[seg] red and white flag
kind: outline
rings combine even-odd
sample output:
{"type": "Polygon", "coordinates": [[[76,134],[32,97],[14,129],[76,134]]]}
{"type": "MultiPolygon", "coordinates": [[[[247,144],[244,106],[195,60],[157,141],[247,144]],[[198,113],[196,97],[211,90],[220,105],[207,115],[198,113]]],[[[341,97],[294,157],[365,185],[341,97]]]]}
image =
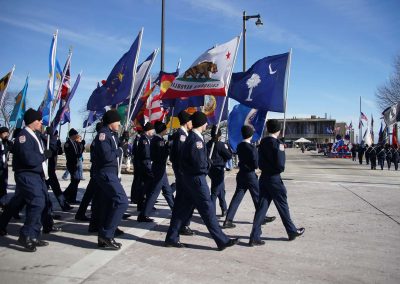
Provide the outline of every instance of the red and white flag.
{"type": "Polygon", "coordinates": [[[363,120],[368,121],[368,119],[366,115],[362,112],[360,114],[360,120],[363,120]]]}
{"type": "Polygon", "coordinates": [[[162,94],[155,95],[152,99],[147,101],[148,103],[145,112],[144,111],[145,120],[150,122],[153,124],[157,121],[162,121],[167,113],[168,113],[168,111],[163,109],[162,106],[162,102],[161,98],[162,94]]]}

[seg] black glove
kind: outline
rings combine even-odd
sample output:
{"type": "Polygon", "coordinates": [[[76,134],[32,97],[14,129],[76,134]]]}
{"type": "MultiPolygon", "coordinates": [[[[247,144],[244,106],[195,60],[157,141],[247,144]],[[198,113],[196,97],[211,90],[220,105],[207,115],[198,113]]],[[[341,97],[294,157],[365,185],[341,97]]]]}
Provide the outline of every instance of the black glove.
{"type": "Polygon", "coordinates": [[[82,140],[81,143],[84,147],[86,143],[85,140],[82,140]]]}
{"type": "Polygon", "coordinates": [[[48,149],[46,149],[45,151],[44,149],[44,154],[47,159],[52,157],[52,151],[48,149]]]}
{"type": "Polygon", "coordinates": [[[46,134],[51,135],[53,135],[54,131],[53,127],[49,126],[46,128],[46,134]]]}

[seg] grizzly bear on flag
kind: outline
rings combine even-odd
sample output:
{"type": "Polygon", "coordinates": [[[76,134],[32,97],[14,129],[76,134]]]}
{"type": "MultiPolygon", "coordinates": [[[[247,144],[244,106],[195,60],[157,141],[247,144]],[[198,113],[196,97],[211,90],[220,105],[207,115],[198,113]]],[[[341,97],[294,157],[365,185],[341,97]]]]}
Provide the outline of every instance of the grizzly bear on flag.
{"type": "Polygon", "coordinates": [[[206,61],[198,64],[197,65],[190,68],[185,72],[183,78],[185,79],[189,77],[190,76],[194,79],[200,79],[201,77],[205,77],[206,79],[210,79],[209,71],[210,72],[214,74],[218,72],[218,69],[216,64],[212,62],[206,61]]]}

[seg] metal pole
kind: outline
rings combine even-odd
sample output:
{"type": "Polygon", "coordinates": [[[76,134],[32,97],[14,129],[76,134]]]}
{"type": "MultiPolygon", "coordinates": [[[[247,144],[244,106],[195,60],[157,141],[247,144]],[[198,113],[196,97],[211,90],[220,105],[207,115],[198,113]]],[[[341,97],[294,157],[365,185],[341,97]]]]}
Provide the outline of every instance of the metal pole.
{"type": "Polygon", "coordinates": [[[164,71],[164,50],[165,32],[165,0],[162,0],[162,7],[161,24],[161,68],[160,66],[161,71],[164,71]]]}
{"type": "Polygon", "coordinates": [[[243,43],[243,72],[247,71],[246,70],[246,13],[247,12],[243,11],[243,43]]]}
{"type": "Polygon", "coordinates": [[[285,137],[286,123],[286,117],[287,103],[288,91],[290,75],[291,61],[292,52],[292,48],[291,47],[289,54],[288,63],[288,67],[286,71],[287,72],[286,76],[287,80],[286,79],[285,94],[285,101],[284,118],[284,122],[283,126],[282,137],[285,137]]]}
{"type": "Polygon", "coordinates": [[[361,95],[360,98],[360,106],[359,121],[359,142],[361,145],[362,139],[362,127],[361,112],[361,95]]]}

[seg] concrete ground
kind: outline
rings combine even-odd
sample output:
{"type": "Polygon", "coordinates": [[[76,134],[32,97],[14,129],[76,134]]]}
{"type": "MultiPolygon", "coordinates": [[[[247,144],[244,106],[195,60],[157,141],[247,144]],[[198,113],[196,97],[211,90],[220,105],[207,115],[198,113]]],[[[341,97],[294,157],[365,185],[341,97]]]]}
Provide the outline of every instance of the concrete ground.
{"type": "MultiPolygon", "coordinates": [[[[246,195],[235,218],[236,228],[224,230],[228,235],[241,238],[238,245],[219,252],[199,216],[195,214],[191,226],[197,233],[192,237],[182,236],[181,242],[188,244],[189,248],[179,249],[162,247],[169,224],[170,210],[161,195],[155,212],[156,224],[136,223],[136,207],[131,205],[128,210],[133,216],[120,224],[125,233],[119,240],[124,244],[120,251],[104,251],[96,248],[97,237],[87,233],[87,223],[74,221],[75,209],[67,213],[59,211],[58,203],[55,205],[56,213],[62,215],[62,220],[56,222],[62,227],[63,232],[42,236],[51,243],[34,253],[23,252],[16,242],[20,223],[11,223],[8,228],[9,235],[0,239],[0,283],[195,283],[284,283],[400,283],[400,172],[381,170],[372,171],[365,165],[342,159],[328,159],[318,154],[289,149],[287,153],[287,166],[283,178],[287,188],[292,219],[298,227],[303,226],[307,229],[304,235],[291,242],[287,242],[287,236],[275,207],[271,206],[268,215],[278,216],[275,222],[263,226],[263,235],[266,245],[261,247],[247,247],[254,211],[250,195],[246,195]]],[[[228,204],[235,189],[235,171],[226,172],[226,187],[228,204]]],[[[124,175],[121,182],[129,195],[133,175],[124,175]]],[[[84,192],[89,176],[85,171],[85,180],[80,183],[80,196],[84,192]]],[[[66,188],[67,182],[61,180],[62,171],[58,171],[62,188],[66,188]]],[[[14,182],[11,177],[10,183],[13,188],[14,182]]]]}

